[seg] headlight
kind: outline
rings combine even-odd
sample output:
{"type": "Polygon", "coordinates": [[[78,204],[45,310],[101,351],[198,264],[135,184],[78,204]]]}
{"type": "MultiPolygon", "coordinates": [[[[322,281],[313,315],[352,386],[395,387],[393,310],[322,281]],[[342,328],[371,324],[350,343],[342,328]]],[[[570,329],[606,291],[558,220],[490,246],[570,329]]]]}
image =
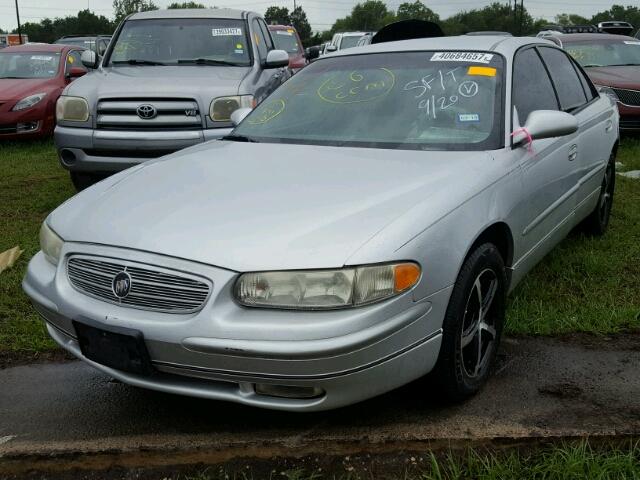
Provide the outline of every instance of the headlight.
{"type": "Polygon", "coordinates": [[[418,264],[412,263],[401,263],[329,270],[263,272],[242,274],[238,279],[235,286],[235,295],[240,304],[247,306],[288,309],[315,310],[344,308],[365,305],[393,297],[413,287],[420,280],[421,270],[418,264]]]}
{"type": "Polygon", "coordinates": [[[596,89],[601,93],[605,94],[611,98],[614,102],[619,102],[619,98],[615,92],[611,87],[600,85],[595,85],[596,89]]]}
{"type": "Polygon", "coordinates": [[[236,110],[240,108],[251,108],[255,107],[254,97],[251,95],[245,95],[239,96],[220,97],[213,100],[210,105],[210,110],[209,114],[212,121],[229,122],[231,119],[231,114],[236,110]]]}
{"type": "Polygon", "coordinates": [[[57,120],[84,122],[88,120],[89,116],[89,107],[87,102],[84,98],[68,96],[60,96],[57,101],[56,108],[56,116],[57,120]]]}
{"type": "Polygon", "coordinates": [[[18,101],[12,109],[12,111],[20,111],[31,107],[35,105],[41,101],[48,95],[44,92],[43,93],[39,93],[28,96],[18,101]]]}
{"type": "Polygon", "coordinates": [[[62,247],[64,242],[44,221],[41,227],[39,237],[41,250],[42,250],[47,260],[53,264],[57,265],[62,247]]]}

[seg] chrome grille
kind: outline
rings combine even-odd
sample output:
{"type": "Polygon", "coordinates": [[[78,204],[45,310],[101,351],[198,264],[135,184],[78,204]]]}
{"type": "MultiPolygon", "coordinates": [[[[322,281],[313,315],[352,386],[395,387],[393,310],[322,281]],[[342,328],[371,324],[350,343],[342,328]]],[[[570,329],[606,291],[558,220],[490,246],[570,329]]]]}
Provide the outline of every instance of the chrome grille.
{"type": "Polygon", "coordinates": [[[621,103],[632,106],[640,106],[640,91],[636,90],[624,89],[616,88],[612,88],[618,97],[621,103]]]}
{"type": "Polygon", "coordinates": [[[103,259],[99,257],[79,256],[72,256],[67,263],[67,274],[72,285],[78,290],[88,295],[110,303],[142,309],[170,313],[189,313],[194,312],[202,308],[208,297],[210,289],[210,285],[198,277],[166,269],[110,259],[103,259]],[[128,295],[123,298],[117,297],[113,290],[113,282],[115,275],[126,270],[131,278],[131,285],[128,295]]]}
{"type": "Polygon", "coordinates": [[[202,120],[197,101],[189,99],[155,99],[103,99],[98,102],[97,111],[97,128],[107,129],[144,130],[187,129],[197,129],[202,128],[202,120]],[[157,115],[149,120],[138,117],[137,108],[143,105],[151,105],[156,109],[157,115]]]}

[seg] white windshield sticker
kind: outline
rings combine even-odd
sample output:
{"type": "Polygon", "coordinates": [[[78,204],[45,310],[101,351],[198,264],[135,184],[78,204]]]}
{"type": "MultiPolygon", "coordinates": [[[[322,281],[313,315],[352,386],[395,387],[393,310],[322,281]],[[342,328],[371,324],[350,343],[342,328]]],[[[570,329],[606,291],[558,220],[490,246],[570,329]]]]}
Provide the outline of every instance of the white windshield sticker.
{"type": "Polygon", "coordinates": [[[276,33],[276,34],[281,35],[292,36],[292,33],[288,31],[277,30],[276,33]]]}
{"type": "Polygon", "coordinates": [[[435,52],[431,58],[431,61],[469,62],[488,64],[492,60],[494,55],[490,54],[474,52],[435,52]]]}
{"type": "Polygon", "coordinates": [[[625,44],[630,45],[640,45],[640,41],[624,41],[625,44]]]}
{"type": "Polygon", "coordinates": [[[242,34],[242,29],[240,28],[215,28],[213,29],[212,30],[212,36],[241,36],[242,34]]]}
{"type": "Polygon", "coordinates": [[[33,55],[29,58],[32,60],[49,61],[50,61],[54,58],[51,56],[37,55],[33,55]]]}
{"type": "Polygon", "coordinates": [[[476,123],[480,122],[480,118],[479,114],[458,114],[458,121],[461,123],[476,123]]]}

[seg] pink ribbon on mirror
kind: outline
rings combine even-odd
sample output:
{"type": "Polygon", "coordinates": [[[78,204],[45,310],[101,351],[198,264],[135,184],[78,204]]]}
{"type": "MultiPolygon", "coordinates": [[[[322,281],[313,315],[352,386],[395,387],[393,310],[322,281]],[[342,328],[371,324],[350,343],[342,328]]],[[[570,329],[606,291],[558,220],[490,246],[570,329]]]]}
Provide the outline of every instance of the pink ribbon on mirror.
{"type": "Polygon", "coordinates": [[[527,143],[527,150],[531,155],[533,152],[533,147],[532,145],[533,139],[530,133],[526,127],[522,127],[522,128],[515,130],[511,135],[511,137],[515,137],[516,135],[521,134],[521,133],[525,135],[525,139],[527,143]]]}

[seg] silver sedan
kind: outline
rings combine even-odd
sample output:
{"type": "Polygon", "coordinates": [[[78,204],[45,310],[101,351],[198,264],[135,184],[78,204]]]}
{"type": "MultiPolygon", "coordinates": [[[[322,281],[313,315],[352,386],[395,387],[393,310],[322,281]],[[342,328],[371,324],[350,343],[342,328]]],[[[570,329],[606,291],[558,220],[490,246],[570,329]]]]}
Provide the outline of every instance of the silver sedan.
{"type": "Polygon", "coordinates": [[[225,140],[206,143],[121,172],[78,194],[53,212],[41,227],[41,251],[31,260],[23,286],[58,344],[101,371],[126,383],[157,390],[276,409],[306,411],[329,409],[371,398],[433,372],[433,387],[424,395],[441,395],[457,402],[477,392],[487,380],[498,348],[505,316],[505,298],[529,270],[578,224],[596,235],[607,230],[614,190],[614,159],[618,143],[618,114],[612,99],[596,90],[577,63],[546,40],[502,37],[451,37],[377,44],[323,57],[289,80],[255,110],[234,112],[237,127],[225,140]]]}

